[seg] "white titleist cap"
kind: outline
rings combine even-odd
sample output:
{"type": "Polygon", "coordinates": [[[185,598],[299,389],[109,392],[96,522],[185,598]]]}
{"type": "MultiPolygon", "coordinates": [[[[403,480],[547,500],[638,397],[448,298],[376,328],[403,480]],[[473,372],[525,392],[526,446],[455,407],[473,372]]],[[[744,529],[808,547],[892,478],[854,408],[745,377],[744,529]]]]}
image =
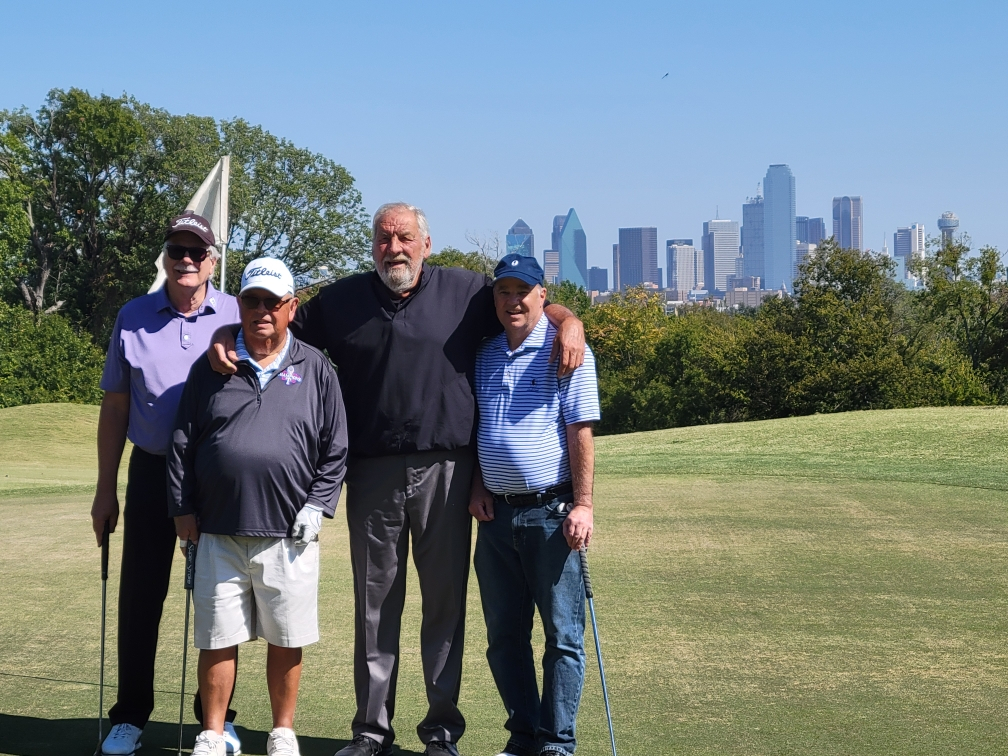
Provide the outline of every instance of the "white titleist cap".
{"type": "Polygon", "coordinates": [[[286,265],[278,259],[269,257],[262,257],[251,261],[246,267],[242,276],[239,296],[251,289],[264,289],[280,297],[294,293],[294,282],[293,277],[286,265]]]}

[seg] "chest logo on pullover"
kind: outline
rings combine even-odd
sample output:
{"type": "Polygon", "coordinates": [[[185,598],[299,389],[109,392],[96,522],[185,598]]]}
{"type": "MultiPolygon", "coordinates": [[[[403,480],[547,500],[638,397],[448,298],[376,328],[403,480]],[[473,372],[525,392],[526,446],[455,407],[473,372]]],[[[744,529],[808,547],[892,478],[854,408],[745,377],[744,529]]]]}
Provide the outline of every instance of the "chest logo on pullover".
{"type": "Polygon", "coordinates": [[[289,366],[277,376],[278,378],[284,382],[288,386],[302,382],[302,376],[295,372],[292,366],[289,366]]]}

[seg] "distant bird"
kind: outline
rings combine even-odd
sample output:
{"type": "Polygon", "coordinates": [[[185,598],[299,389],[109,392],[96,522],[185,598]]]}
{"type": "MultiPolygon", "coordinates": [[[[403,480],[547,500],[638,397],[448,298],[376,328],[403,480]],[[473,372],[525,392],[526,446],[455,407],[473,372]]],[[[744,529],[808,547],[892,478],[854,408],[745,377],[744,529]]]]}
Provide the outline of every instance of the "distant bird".
{"type": "Polygon", "coordinates": [[[668,71],[663,77],[660,77],[663,79],[668,77],[669,75],[668,71]]]}

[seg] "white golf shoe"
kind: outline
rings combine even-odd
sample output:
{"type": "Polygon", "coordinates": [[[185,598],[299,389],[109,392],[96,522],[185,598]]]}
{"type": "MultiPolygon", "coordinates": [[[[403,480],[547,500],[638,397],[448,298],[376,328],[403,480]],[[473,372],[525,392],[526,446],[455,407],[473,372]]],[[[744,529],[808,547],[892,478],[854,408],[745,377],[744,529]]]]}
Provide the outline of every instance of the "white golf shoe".
{"type": "Polygon", "coordinates": [[[298,744],[294,731],[288,728],[274,728],[269,734],[267,741],[267,756],[300,756],[298,744]]]}
{"type": "Polygon", "coordinates": [[[211,730],[203,730],[196,738],[192,752],[192,756],[226,756],[226,745],[224,737],[211,730]]]}
{"type": "Polygon", "coordinates": [[[103,742],[101,748],[101,753],[105,756],[130,756],[141,747],[140,737],[143,730],[130,724],[122,723],[113,726],[103,742]]]}
{"type": "Polygon", "coordinates": [[[226,756],[241,756],[241,742],[231,722],[225,722],[223,735],[226,746],[226,756]]]}

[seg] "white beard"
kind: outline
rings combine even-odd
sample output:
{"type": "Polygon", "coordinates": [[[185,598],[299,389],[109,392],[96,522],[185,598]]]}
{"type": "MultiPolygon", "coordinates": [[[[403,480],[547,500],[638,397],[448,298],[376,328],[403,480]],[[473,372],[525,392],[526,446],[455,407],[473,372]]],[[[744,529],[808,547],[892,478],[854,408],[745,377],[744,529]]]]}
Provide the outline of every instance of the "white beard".
{"type": "MultiPolygon", "coordinates": [[[[405,259],[406,266],[396,267],[391,270],[387,268],[385,262],[378,268],[378,273],[383,283],[395,293],[401,294],[409,290],[414,284],[418,272],[422,263],[405,259]]],[[[398,257],[396,261],[403,260],[398,257]]]]}

